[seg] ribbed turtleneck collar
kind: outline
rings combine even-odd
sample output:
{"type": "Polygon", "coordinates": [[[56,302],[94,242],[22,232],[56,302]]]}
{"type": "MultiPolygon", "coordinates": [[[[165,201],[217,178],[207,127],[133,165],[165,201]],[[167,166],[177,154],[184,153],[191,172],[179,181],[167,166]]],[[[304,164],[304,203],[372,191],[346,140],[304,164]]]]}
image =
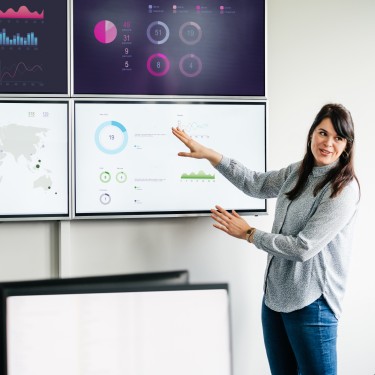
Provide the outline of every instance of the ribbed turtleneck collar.
{"type": "Polygon", "coordinates": [[[336,167],[339,162],[339,160],[336,160],[336,161],[330,164],[323,166],[317,166],[313,167],[312,174],[315,177],[320,177],[324,175],[329,172],[329,171],[335,167],[336,167]]]}

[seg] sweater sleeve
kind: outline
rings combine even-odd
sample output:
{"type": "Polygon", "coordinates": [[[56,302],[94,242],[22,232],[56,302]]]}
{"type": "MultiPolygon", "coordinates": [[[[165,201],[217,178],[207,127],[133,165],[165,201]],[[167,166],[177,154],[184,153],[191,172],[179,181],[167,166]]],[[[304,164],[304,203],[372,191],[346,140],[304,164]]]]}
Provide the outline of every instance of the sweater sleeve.
{"type": "Polygon", "coordinates": [[[340,246],[340,241],[345,241],[345,227],[351,222],[355,215],[357,208],[359,197],[358,187],[356,183],[352,181],[336,198],[330,198],[331,189],[326,189],[316,210],[299,233],[292,235],[269,233],[257,229],[255,234],[253,243],[258,248],[263,250],[272,255],[293,261],[303,262],[308,260],[318,253],[331,242],[335,241],[337,246],[340,246]]]}
{"type": "Polygon", "coordinates": [[[262,199],[273,198],[277,197],[285,181],[292,171],[294,164],[278,171],[260,172],[255,172],[244,166],[244,165],[233,159],[223,156],[222,160],[215,168],[234,185],[244,193],[252,197],[262,199]]]}

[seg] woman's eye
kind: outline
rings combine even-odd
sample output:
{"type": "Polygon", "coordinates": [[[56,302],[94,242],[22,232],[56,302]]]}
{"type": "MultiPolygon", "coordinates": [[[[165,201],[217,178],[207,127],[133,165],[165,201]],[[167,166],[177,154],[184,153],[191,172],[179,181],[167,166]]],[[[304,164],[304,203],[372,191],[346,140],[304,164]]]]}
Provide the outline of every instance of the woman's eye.
{"type": "Polygon", "coordinates": [[[324,131],[320,131],[319,133],[321,136],[325,136],[326,134],[324,131]]]}
{"type": "Polygon", "coordinates": [[[341,137],[336,137],[336,140],[340,142],[341,141],[344,139],[341,137]]]}

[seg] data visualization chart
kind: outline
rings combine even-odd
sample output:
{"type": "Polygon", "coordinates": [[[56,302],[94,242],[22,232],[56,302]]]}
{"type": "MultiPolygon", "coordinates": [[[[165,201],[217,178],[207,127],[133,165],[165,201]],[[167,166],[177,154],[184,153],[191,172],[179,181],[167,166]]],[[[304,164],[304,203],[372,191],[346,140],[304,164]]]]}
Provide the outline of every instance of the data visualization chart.
{"type": "Polygon", "coordinates": [[[0,220],[13,219],[69,217],[69,211],[69,175],[68,166],[69,162],[68,151],[68,102],[14,101],[0,101],[0,220]]]}
{"type": "Polygon", "coordinates": [[[68,47],[67,4],[66,0],[58,0],[51,2],[44,0],[23,1],[17,0],[5,0],[0,2],[0,94],[68,94],[68,47]]]}
{"type": "Polygon", "coordinates": [[[120,123],[116,121],[104,121],[96,130],[95,134],[95,138],[96,144],[99,149],[105,153],[111,154],[115,154],[119,153],[124,150],[126,146],[128,141],[128,137],[126,128],[120,123]]]}
{"type": "Polygon", "coordinates": [[[144,0],[108,0],[76,0],[73,2],[74,84],[73,91],[75,95],[192,95],[218,96],[242,96],[265,97],[265,0],[225,0],[218,2],[210,0],[202,0],[197,4],[187,0],[177,2],[170,0],[151,2],[144,0]]]}
{"type": "Polygon", "coordinates": [[[95,38],[101,43],[106,44],[110,43],[114,41],[117,35],[117,29],[115,25],[110,21],[104,20],[98,22],[95,26],[94,31],[95,38]]]}
{"type": "Polygon", "coordinates": [[[249,198],[230,183],[207,161],[178,157],[178,152],[184,150],[184,145],[172,135],[171,127],[180,127],[196,140],[218,150],[244,163],[256,171],[265,171],[266,165],[266,102],[230,102],[134,101],[98,102],[77,100],[75,104],[74,145],[75,217],[126,216],[151,216],[205,214],[216,204],[245,213],[261,213],[266,211],[266,200],[249,198]]]}

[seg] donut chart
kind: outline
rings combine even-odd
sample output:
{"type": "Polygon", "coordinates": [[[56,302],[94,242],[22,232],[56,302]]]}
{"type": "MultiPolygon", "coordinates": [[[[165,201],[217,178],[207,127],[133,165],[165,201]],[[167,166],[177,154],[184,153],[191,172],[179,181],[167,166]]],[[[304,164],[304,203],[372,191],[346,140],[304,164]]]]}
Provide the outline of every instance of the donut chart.
{"type": "Polygon", "coordinates": [[[128,133],[124,125],[116,121],[106,121],[99,126],[96,130],[95,135],[95,142],[98,149],[107,154],[117,154],[121,152],[126,148],[128,141],[128,133]]]}
{"type": "Polygon", "coordinates": [[[164,44],[168,39],[170,35],[170,32],[168,26],[163,22],[159,21],[155,21],[150,24],[147,29],[147,37],[150,42],[157,45],[164,44]]]}
{"type": "Polygon", "coordinates": [[[180,60],[179,64],[179,68],[181,72],[185,77],[189,77],[189,78],[198,76],[201,72],[203,67],[202,62],[200,58],[194,54],[188,54],[184,56],[180,60]]]}
{"type": "Polygon", "coordinates": [[[200,25],[195,22],[189,21],[180,26],[179,35],[180,38],[185,44],[190,45],[194,45],[198,43],[201,40],[202,36],[202,29],[200,25]]]}
{"type": "Polygon", "coordinates": [[[157,53],[150,56],[147,61],[147,69],[150,74],[156,77],[160,77],[166,75],[168,72],[170,68],[170,64],[169,60],[166,55],[159,53],[157,53]]]}

